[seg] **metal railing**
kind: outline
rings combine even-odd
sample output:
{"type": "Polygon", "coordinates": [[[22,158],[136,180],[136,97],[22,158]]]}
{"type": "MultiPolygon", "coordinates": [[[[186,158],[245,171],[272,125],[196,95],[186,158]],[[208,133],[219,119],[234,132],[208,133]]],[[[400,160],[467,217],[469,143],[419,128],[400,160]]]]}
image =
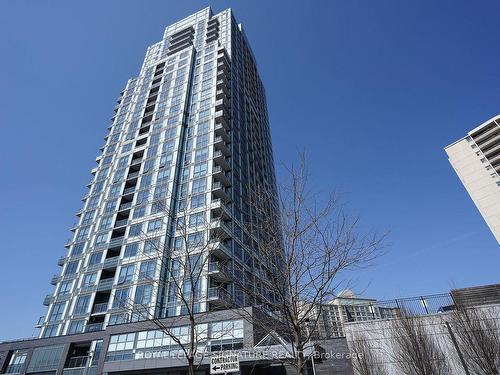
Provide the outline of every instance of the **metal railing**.
{"type": "Polygon", "coordinates": [[[102,280],[98,283],[97,290],[99,291],[109,289],[111,289],[112,286],[114,281],[114,278],[111,278],[102,280]]]}
{"type": "Polygon", "coordinates": [[[81,356],[77,357],[73,357],[69,359],[65,368],[77,368],[86,367],[89,359],[89,356],[81,356]]]}
{"type": "Polygon", "coordinates": [[[85,332],[93,332],[100,331],[104,329],[104,323],[94,323],[90,324],[87,324],[85,328],[85,332]]]}
{"type": "Polygon", "coordinates": [[[380,301],[361,302],[355,299],[339,298],[339,301],[349,321],[356,321],[355,313],[357,309],[364,308],[373,320],[395,318],[403,316],[419,316],[443,313],[454,309],[455,305],[451,293],[441,294],[414,297],[380,301]]]}
{"type": "Polygon", "coordinates": [[[103,313],[107,311],[108,307],[108,303],[98,303],[100,304],[95,304],[93,308],[92,313],[103,313]]]}

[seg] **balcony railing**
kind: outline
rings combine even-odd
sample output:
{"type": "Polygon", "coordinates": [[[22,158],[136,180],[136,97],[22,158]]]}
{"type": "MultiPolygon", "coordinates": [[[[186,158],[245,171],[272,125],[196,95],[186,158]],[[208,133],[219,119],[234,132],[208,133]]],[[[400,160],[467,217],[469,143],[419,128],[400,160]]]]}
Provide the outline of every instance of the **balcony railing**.
{"type": "Polygon", "coordinates": [[[88,356],[81,356],[77,357],[73,357],[69,359],[67,365],[64,367],[67,368],[81,368],[86,367],[90,357],[88,356]]]}
{"type": "MultiPolygon", "coordinates": [[[[103,268],[105,269],[109,268],[113,268],[117,266],[120,258],[118,257],[120,256],[116,256],[111,258],[105,259],[105,260],[103,264],[103,268]]],[[[121,242],[120,243],[121,245],[121,242]]],[[[111,244],[110,245],[111,247],[111,244]]]]}
{"type": "Polygon", "coordinates": [[[128,221],[128,219],[122,219],[124,220],[119,220],[115,222],[114,228],[125,226],[127,225],[128,221]]]}
{"type": "Polygon", "coordinates": [[[208,294],[207,296],[209,301],[218,305],[222,306],[222,305],[226,306],[230,304],[231,302],[231,298],[229,294],[225,289],[218,287],[210,287],[212,288],[208,288],[208,294]]]}
{"type": "Polygon", "coordinates": [[[130,173],[129,173],[127,177],[127,179],[132,179],[138,176],[139,175],[139,171],[134,172],[130,173]]]}
{"type": "Polygon", "coordinates": [[[95,304],[92,310],[92,313],[95,314],[105,313],[107,311],[108,307],[108,303],[98,303],[100,304],[95,304]]]}
{"type": "Polygon", "coordinates": [[[97,292],[98,291],[108,290],[111,289],[114,281],[114,278],[108,278],[110,279],[105,279],[100,281],[97,288],[97,292]]]}
{"type": "Polygon", "coordinates": [[[124,188],[123,195],[126,195],[132,193],[136,190],[136,189],[135,185],[134,187],[130,187],[125,189],[124,188]]]}
{"type": "Polygon", "coordinates": [[[118,246],[122,244],[124,239],[124,236],[120,236],[122,237],[118,237],[111,239],[111,241],[109,243],[109,247],[111,247],[118,246]]]}
{"type": "Polygon", "coordinates": [[[37,321],[36,326],[36,327],[40,327],[45,321],[46,316],[40,316],[37,321]]]}
{"type": "Polygon", "coordinates": [[[119,211],[125,210],[130,208],[132,206],[132,202],[126,202],[128,203],[124,203],[119,206],[119,211]]]}
{"type": "Polygon", "coordinates": [[[53,302],[54,298],[51,294],[50,294],[46,295],[46,296],[43,301],[43,305],[48,306],[53,302]]]}

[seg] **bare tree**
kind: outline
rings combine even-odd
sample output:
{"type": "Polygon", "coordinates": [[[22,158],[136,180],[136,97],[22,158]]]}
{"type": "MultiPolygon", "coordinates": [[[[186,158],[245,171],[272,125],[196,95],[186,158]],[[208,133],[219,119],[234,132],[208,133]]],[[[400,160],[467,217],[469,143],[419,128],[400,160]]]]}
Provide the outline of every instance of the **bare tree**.
{"type": "Polygon", "coordinates": [[[498,318],[498,311],[490,310],[486,307],[481,308],[475,307],[470,307],[458,304],[455,309],[451,314],[450,325],[455,335],[458,347],[465,361],[470,373],[481,375],[499,375],[500,357],[500,326],[498,318]]]}
{"type": "Polygon", "coordinates": [[[234,279],[235,288],[243,291],[258,313],[251,317],[253,325],[265,333],[275,331],[291,342],[287,349],[289,353],[289,362],[299,374],[303,375],[308,357],[314,350],[314,344],[310,342],[318,321],[323,311],[323,305],[334,296],[334,292],[346,279],[346,275],[339,276],[345,271],[354,270],[367,265],[379,255],[384,237],[373,233],[363,235],[358,226],[358,220],[349,217],[337,194],[321,195],[310,191],[306,160],[302,156],[299,168],[287,168],[288,181],[279,188],[279,197],[277,202],[273,193],[266,189],[260,190],[251,197],[249,205],[253,213],[248,229],[258,244],[258,255],[253,266],[257,275],[253,278],[244,274],[234,279]]]}
{"type": "Polygon", "coordinates": [[[142,259],[141,266],[137,270],[138,288],[149,285],[154,286],[148,293],[136,293],[134,297],[121,302],[131,312],[132,320],[141,321],[148,327],[152,325],[169,337],[180,349],[187,362],[189,375],[193,375],[205,356],[205,345],[208,338],[208,325],[205,314],[200,314],[203,301],[207,301],[211,294],[218,296],[225,295],[225,289],[216,286],[208,289],[201,285],[206,282],[209,268],[216,266],[220,270],[226,265],[210,263],[211,253],[218,248],[225,236],[217,226],[217,218],[209,220],[207,210],[202,210],[198,213],[191,211],[188,217],[182,206],[176,215],[162,200],[154,200],[153,208],[162,222],[161,228],[169,224],[171,236],[167,235],[167,240],[171,237],[170,243],[166,243],[164,235],[160,235],[149,228],[138,237],[144,245],[138,251],[138,257],[142,259]],[[157,291],[157,295],[151,295],[152,291],[157,291]]]}
{"type": "Polygon", "coordinates": [[[388,372],[385,366],[381,361],[381,359],[365,336],[361,334],[356,334],[349,340],[349,347],[352,352],[356,354],[352,358],[352,364],[356,375],[388,375],[388,372]]]}
{"type": "Polygon", "coordinates": [[[401,373],[407,375],[445,375],[452,374],[446,358],[438,343],[426,329],[424,319],[403,313],[403,316],[392,321],[392,354],[398,368],[401,373]]]}

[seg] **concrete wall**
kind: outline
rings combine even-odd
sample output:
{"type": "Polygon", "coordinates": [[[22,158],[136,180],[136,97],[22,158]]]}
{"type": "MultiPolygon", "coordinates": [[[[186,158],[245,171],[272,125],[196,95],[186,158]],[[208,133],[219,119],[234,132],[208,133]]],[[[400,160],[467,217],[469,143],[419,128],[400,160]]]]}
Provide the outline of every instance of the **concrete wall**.
{"type": "MultiPolygon", "coordinates": [[[[379,363],[383,364],[388,371],[388,375],[401,375],[392,356],[394,352],[393,345],[393,340],[395,335],[400,334],[394,329],[394,319],[389,319],[385,320],[347,323],[345,327],[347,341],[352,348],[352,341],[362,337],[366,339],[373,352],[377,357],[379,363]]],[[[446,313],[423,316],[419,317],[423,323],[427,334],[432,337],[442,350],[452,370],[452,375],[466,375],[460,363],[456,350],[452,342],[447,328],[445,324],[447,322],[451,323],[450,311],[446,313]]],[[[500,305],[478,307],[479,310],[484,312],[488,318],[497,319],[500,315],[500,305]]],[[[450,323],[452,330],[455,329],[450,323]]],[[[496,333],[500,335],[500,331],[496,333]]]]}

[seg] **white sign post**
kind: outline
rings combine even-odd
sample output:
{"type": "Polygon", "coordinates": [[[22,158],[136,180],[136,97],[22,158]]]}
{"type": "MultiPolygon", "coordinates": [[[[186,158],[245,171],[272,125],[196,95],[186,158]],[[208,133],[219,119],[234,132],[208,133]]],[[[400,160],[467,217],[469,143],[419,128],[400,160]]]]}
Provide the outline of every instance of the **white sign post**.
{"type": "Polygon", "coordinates": [[[210,374],[224,374],[234,372],[239,372],[240,370],[239,355],[234,353],[221,353],[210,358],[210,374]]]}

